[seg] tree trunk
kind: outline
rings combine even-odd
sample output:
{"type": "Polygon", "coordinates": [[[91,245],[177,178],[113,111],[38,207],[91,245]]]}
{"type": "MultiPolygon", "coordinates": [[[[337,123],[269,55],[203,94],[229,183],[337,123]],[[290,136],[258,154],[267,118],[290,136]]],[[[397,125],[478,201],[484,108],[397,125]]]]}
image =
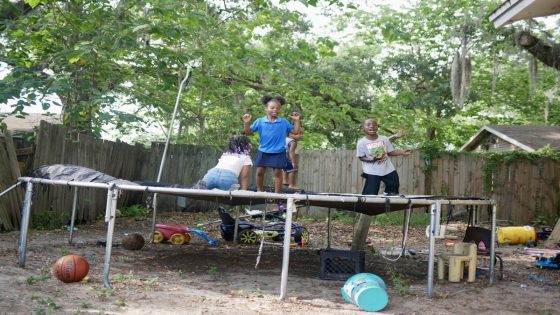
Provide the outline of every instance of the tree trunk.
{"type": "Polygon", "coordinates": [[[538,38],[527,31],[521,31],[515,33],[515,39],[516,43],[546,65],[554,68],[560,71],[560,44],[556,43],[548,43],[538,38]]]}

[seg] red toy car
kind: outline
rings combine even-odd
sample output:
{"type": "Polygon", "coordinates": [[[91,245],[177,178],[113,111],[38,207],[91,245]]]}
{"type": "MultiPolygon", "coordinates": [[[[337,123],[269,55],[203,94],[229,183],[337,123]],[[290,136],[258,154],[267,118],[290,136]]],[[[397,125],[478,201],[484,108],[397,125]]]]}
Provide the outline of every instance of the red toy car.
{"type": "Polygon", "coordinates": [[[188,227],[176,224],[155,224],[156,229],[153,239],[154,243],[160,243],[164,241],[168,240],[174,245],[178,245],[189,244],[191,237],[189,233],[186,232],[190,229],[188,227]]]}

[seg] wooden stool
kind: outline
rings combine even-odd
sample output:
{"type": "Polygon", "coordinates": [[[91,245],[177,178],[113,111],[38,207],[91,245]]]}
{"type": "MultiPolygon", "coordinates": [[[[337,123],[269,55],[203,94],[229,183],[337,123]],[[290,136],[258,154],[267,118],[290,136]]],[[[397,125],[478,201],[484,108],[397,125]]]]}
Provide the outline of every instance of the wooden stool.
{"type": "Polygon", "coordinates": [[[448,280],[451,282],[460,282],[463,277],[463,275],[465,264],[468,264],[468,282],[474,282],[476,275],[477,249],[476,244],[470,243],[457,243],[453,245],[452,252],[450,253],[439,255],[438,260],[438,279],[443,280],[444,278],[444,264],[447,259],[449,267],[448,276],[448,280]]]}

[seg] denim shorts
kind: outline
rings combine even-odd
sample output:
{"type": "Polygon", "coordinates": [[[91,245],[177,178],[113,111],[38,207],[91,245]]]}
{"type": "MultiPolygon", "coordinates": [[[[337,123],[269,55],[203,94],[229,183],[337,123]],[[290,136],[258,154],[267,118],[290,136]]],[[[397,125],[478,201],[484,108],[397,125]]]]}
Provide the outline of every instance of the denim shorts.
{"type": "Polygon", "coordinates": [[[230,187],[235,184],[239,184],[238,177],[233,171],[215,168],[211,168],[206,174],[203,179],[206,185],[206,189],[214,189],[214,188],[227,191],[230,190],[230,187]]]}

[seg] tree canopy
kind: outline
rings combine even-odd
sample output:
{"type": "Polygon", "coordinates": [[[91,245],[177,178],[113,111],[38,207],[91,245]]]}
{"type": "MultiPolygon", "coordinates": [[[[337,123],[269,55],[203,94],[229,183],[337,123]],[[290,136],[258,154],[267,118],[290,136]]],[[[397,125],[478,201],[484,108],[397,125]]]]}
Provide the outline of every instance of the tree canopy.
{"type": "MultiPolygon", "coordinates": [[[[241,115],[247,111],[255,117],[265,115],[259,98],[266,94],[281,95],[288,99],[282,115],[301,110],[305,134],[304,147],[353,148],[360,134],[359,123],[367,117],[378,117],[383,133],[402,135],[397,143],[417,147],[432,145],[443,147],[459,147],[483,124],[560,124],[559,75],[554,68],[529,66],[538,62],[516,45],[514,28],[494,29],[486,17],[498,4],[492,0],[419,1],[407,8],[361,7],[351,1],[319,0],[297,1],[308,6],[318,6],[332,13],[331,23],[350,34],[342,38],[317,33],[305,15],[290,8],[294,1],[249,0],[245,1],[99,0],[28,0],[1,2],[0,59],[8,73],[0,82],[0,103],[12,102],[11,115],[24,115],[31,104],[40,103],[43,107],[62,106],[64,124],[73,130],[102,137],[109,123],[117,127],[121,134],[145,130],[150,122],[166,126],[170,120],[178,87],[188,68],[192,68],[192,79],[182,95],[174,141],[180,143],[223,144],[229,134],[242,133],[241,115]],[[135,109],[125,113],[124,106],[135,109]]],[[[548,29],[545,24],[532,23],[531,28],[553,40],[559,39],[558,28],[548,29]]],[[[143,140],[157,140],[146,134],[143,140]]]]}

